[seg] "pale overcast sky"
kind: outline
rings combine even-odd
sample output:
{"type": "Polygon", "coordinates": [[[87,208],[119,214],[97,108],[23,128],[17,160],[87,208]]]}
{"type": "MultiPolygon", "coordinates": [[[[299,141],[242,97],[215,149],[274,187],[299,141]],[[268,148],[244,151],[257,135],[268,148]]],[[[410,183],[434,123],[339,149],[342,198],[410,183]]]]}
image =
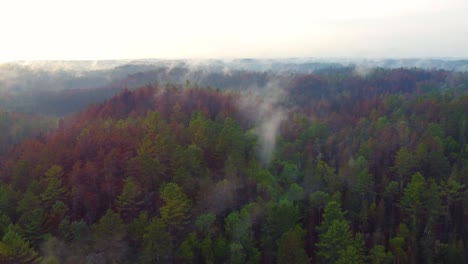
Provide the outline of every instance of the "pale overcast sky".
{"type": "Polygon", "coordinates": [[[293,57],[343,58],[436,57],[468,57],[468,0],[303,0],[276,1],[272,0],[235,0],[231,1],[213,0],[167,0],[163,1],[137,0],[122,1],[116,0],[0,0],[0,61],[56,59],[124,59],[149,58],[270,58],[293,57]]]}

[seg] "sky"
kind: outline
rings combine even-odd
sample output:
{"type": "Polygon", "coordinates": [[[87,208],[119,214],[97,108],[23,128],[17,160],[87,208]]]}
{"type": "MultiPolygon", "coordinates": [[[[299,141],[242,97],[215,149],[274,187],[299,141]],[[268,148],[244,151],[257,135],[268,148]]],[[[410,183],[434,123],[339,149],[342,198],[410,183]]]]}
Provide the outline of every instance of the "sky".
{"type": "Polygon", "coordinates": [[[468,58],[468,0],[289,0],[285,1],[265,0],[193,0],[189,1],[175,0],[131,0],[127,1],[113,0],[1,0],[0,5],[0,62],[19,60],[88,60],[153,58],[172,59],[188,58],[193,59],[220,58],[289,58],[293,57],[332,58],[416,58],[425,57],[438,58],[443,57],[468,58]]]}

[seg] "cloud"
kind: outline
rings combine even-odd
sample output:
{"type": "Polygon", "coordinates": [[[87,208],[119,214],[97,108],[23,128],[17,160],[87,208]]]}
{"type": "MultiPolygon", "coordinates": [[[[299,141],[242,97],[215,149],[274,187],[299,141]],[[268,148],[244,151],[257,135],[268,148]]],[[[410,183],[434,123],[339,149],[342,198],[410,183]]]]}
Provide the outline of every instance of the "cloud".
{"type": "Polygon", "coordinates": [[[373,67],[366,63],[358,63],[358,64],[354,66],[353,73],[355,75],[364,78],[373,73],[375,69],[375,67],[373,67]]]}

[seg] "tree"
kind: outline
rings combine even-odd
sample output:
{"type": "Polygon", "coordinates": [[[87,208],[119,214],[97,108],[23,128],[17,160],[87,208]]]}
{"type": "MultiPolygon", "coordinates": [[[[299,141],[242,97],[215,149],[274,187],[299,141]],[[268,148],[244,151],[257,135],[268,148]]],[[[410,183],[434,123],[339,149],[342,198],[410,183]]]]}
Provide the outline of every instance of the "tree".
{"type": "Polygon", "coordinates": [[[128,247],[125,239],[126,235],[126,229],[124,224],[119,215],[110,210],[108,210],[104,216],[100,218],[99,222],[92,226],[92,230],[95,244],[94,245],[94,249],[99,252],[103,255],[107,262],[113,263],[121,261],[124,259],[128,247]]]}
{"type": "Polygon", "coordinates": [[[300,218],[300,214],[297,206],[293,203],[287,199],[280,199],[280,201],[276,203],[271,203],[268,209],[267,214],[266,225],[269,235],[271,235],[272,240],[275,241],[283,234],[287,231],[291,229],[296,225],[300,218]]]}
{"type": "Polygon", "coordinates": [[[385,251],[385,247],[381,245],[375,245],[370,251],[370,259],[369,259],[372,264],[391,264],[393,260],[393,256],[391,252],[385,251]]]}
{"type": "Polygon", "coordinates": [[[246,254],[244,249],[240,243],[231,243],[229,247],[230,252],[229,263],[236,264],[241,264],[246,263],[246,254]]]}
{"type": "Polygon", "coordinates": [[[193,263],[194,261],[195,252],[195,248],[198,243],[197,239],[196,234],[195,232],[190,232],[187,236],[182,242],[179,248],[179,252],[178,254],[179,258],[188,263],[193,263]]]}
{"type": "Polygon", "coordinates": [[[35,245],[37,245],[44,238],[46,231],[43,225],[46,219],[42,208],[38,208],[24,214],[18,219],[17,223],[21,227],[23,236],[29,241],[35,245]]]}
{"type": "Polygon", "coordinates": [[[346,246],[345,250],[339,252],[339,259],[335,262],[338,264],[358,264],[365,263],[364,254],[364,242],[362,239],[362,235],[360,234],[356,234],[356,236],[351,245],[346,246]]]}
{"type": "Polygon", "coordinates": [[[395,258],[395,262],[394,263],[398,264],[403,263],[407,263],[407,255],[405,251],[405,238],[399,235],[390,239],[389,240],[389,246],[395,258]]]}
{"type": "Polygon", "coordinates": [[[190,215],[191,203],[190,199],[184,194],[179,186],[175,183],[166,183],[161,188],[160,195],[165,204],[160,208],[161,219],[168,227],[172,234],[173,233],[183,229],[189,222],[190,215]]]}
{"type": "Polygon", "coordinates": [[[195,225],[200,233],[200,234],[204,234],[207,236],[208,236],[212,235],[213,231],[212,228],[216,219],[216,215],[212,213],[206,213],[197,217],[196,222],[195,220],[195,225]]]}
{"type": "Polygon", "coordinates": [[[405,179],[414,171],[415,167],[415,159],[413,154],[408,148],[404,147],[401,147],[397,152],[395,156],[395,162],[394,167],[396,171],[399,178],[400,190],[402,190],[405,183],[405,179]]]}
{"type": "Polygon", "coordinates": [[[145,230],[145,234],[143,236],[143,251],[141,257],[143,263],[171,263],[172,246],[170,242],[172,240],[171,236],[167,230],[167,226],[163,220],[159,218],[153,218],[145,230]]]}
{"type": "Polygon", "coordinates": [[[328,165],[328,164],[321,160],[318,160],[316,166],[315,172],[313,173],[317,174],[327,189],[329,193],[333,193],[341,190],[342,188],[342,178],[337,175],[336,174],[333,168],[328,165]]]}
{"type": "Polygon", "coordinates": [[[5,185],[7,184],[0,183],[0,212],[2,212],[2,214],[6,215],[10,218],[13,218],[15,215],[15,210],[17,206],[16,203],[16,199],[17,195],[16,193],[10,185],[5,185]]]}
{"type": "Polygon", "coordinates": [[[226,217],[225,222],[225,228],[226,234],[230,237],[230,241],[240,243],[247,240],[249,235],[250,223],[249,215],[244,212],[233,211],[226,217]]]}
{"type": "Polygon", "coordinates": [[[200,242],[199,246],[201,255],[206,263],[215,263],[215,255],[213,249],[213,242],[211,238],[210,237],[206,237],[200,242]]]}
{"type": "Polygon", "coordinates": [[[143,242],[143,236],[145,233],[145,228],[148,226],[149,222],[148,212],[146,211],[140,211],[139,216],[134,219],[133,220],[128,226],[127,232],[130,239],[132,241],[137,245],[140,246],[143,242]]]}
{"type": "Polygon", "coordinates": [[[300,225],[296,225],[296,226],[283,234],[277,242],[278,246],[277,254],[276,259],[276,263],[282,264],[297,263],[309,263],[308,257],[304,249],[305,242],[304,239],[306,232],[300,225]]]}
{"type": "Polygon", "coordinates": [[[252,227],[252,220],[251,215],[255,213],[256,208],[255,204],[247,204],[239,211],[233,211],[226,217],[225,222],[225,229],[230,239],[230,248],[231,250],[230,261],[234,262],[255,263],[259,256],[258,250],[255,246],[252,227]]]}
{"type": "Polygon", "coordinates": [[[317,228],[319,232],[319,240],[316,244],[317,248],[317,256],[322,262],[329,263],[363,263],[363,245],[362,236],[358,235],[353,239],[349,229],[349,225],[346,221],[338,203],[334,201],[329,201],[324,210],[323,220],[319,227],[317,228]]]}
{"type": "Polygon", "coordinates": [[[188,130],[190,138],[192,143],[204,149],[208,147],[208,142],[209,138],[206,135],[207,131],[207,126],[208,120],[204,117],[202,113],[199,112],[193,113],[189,123],[188,130]]]}
{"type": "Polygon", "coordinates": [[[452,206],[454,202],[460,201],[463,194],[464,185],[463,185],[452,179],[448,179],[447,181],[442,181],[440,185],[440,191],[445,211],[444,216],[445,222],[445,226],[448,227],[451,225],[451,214],[450,209],[452,206]]]}
{"type": "Polygon", "coordinates": [[[361,195],[361,199],[368,198],[365,200],[369,201],[370,195],[374,190],[374,180],[373,176],[369,173],[368,168],[368,162],[363,156],[359,156],[356,160],[351,159],[349,163],[354,175],[354,181],[352,185],[354,192],[361,195]]]}
{"type": "Polygon", "coordinates": [[[344,221],[344,214],[341,210],[340,204],[335,201],[329,201],[326,205],[324,209],[324,211],[322,219],[323,219],[321,224],[317,228],[317,230],[321,233],[322,233],[326,232],[331,225],[334,220],[343,221],[344,221]]]}
{"type": "MultiPolygon", "coordinates": [[[[346,252],[347,248],[352,246],[352,238],[350,233],[348,224],[343,220],[332,220],[329,227],[324,232],[319,235],[319,242],[316,244],[317,248],[317,255],[322,262],[329,263],[334,263],[338,261],[343,253],[346,252]]],[[[326,222],[324,221],[322,224],[326,222]]]]}
{"type": "Polygon", "coordinates": [[[66,193],[66,189],[63,186],[62,181],[63,171],[62,167],[53,164],[45,174],[44,182],[46,187],[44,191],[40,196],[41,201],[44,205],[44,208],[50,208],[55,202],[63,199],[66,193]]]}
{"type": "Polygon", "coordinates": [[[136,181],[132,178],[128,178],[124,180],[124,185],[121,194],[117,198],[116,203],[116,207],[121,217],[125,220],[129,220],[136,216],[142,203],[140,199],[140,189],[136,181]]]}
{"type": "Polygon", "coordinates": [[[283,186],[288,186],[296,182],[299,177],[299,170],[296,164],[295,164],[291,162],[283,162],[283,167],[280,175],[279,176],[279,183],[283,186]]]}
{"type": "Polygon", "coordinates": [[[416,229],[417,225],[416,225],[418,218],[417,218],[420,214],[423,208],[423,193],[425,186],[425,180],[420,173],[415,173],[411,178],[411,180],[405,188],[403,192],[403,195],[400,202],[402,210],[407,216],[412,229],[416,229]]]}
{"type": "Polygon", "coordinates": [[[150,192],[156,188],[156,184],[159,180],[165,169],[163,165],[160,160],[155,157],[157,152],[155,144],[150,137],[146,136],[142,141],[139,146],[137,150],[137,155],[131,162],[134,167],[136,167],[136,175],[131,176],[138,177],[143,183],[144,191],[150,192]]]}
{"type": "Polygon", "coordinates": [[[223,126],[217,140],[217,148],[220,153],[223,153],[225,157],[233,156],[236,161],[242,156],[242,152],[245,146],[244,145],[243,134],[236,120],[230,117],[224,119],[223,126]]]}
{"type": "Polygon", "coordinates": [[[5,233],[2,238],[0,245],[0,263],[7,264],[32,264],[39,263],[40,259],[39,255],[34,250],[24,238],[19,235],[13,226],[10,225],[5,233]]]}
{"type": "Polygon", "coordinates": [[[320,191],[315,191],[310,195],[309,199],[311,206],[318,209],[318,217],[319,215],[318,224],[322,223],[321,222],[321,218],[320,217],[322,214],[322,209],[328,202],[330,198],[330,195],[327,193],[320,191]]]}

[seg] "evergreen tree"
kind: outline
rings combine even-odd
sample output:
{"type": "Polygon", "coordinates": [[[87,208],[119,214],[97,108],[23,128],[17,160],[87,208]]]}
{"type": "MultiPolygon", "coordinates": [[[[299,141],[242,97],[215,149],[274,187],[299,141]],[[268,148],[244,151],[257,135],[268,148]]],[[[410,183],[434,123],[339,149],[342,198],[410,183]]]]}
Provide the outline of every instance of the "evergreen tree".
{"type": "Polygon", "coordinates": [[[32,264],[39,263],[40,258],[38,254],[29,244],[24,238],[19,235],[13,226],[9,226],[2,238],[0,242],[0,263],[9,264],[32,264]]]}

